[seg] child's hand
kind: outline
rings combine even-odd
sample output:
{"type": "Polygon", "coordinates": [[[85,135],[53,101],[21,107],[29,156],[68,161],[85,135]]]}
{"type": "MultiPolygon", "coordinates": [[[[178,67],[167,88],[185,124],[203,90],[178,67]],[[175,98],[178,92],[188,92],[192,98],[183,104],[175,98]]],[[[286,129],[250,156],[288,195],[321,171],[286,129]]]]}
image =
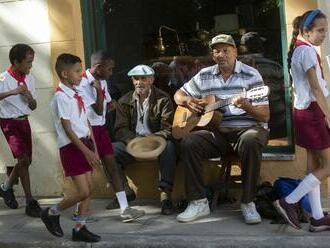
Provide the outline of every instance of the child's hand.
{"type": "Polygon", "coordinates": [[[101,166],[102,164],[101,160],[99,158],[96,153],[90,150],[89,150],[84,153],[84,154],[89,164],[90,165],[94,168],[98,167],[96,166],[101,166]]]}
{"type": "Polygon", "coordinates": [[[20,94],[22,95],[28,99],[32,99],[33,98],[31,93],[27,88],[26,92],[25,90],[20,94]]]}
{"type": "Polygon", "coordinates": [[[23,95],[28,91],[27,87],[24,85],[20,85],[15,89],[14,90],[14,95],[22,94],[23,95]]]}
{"type": "Polygon", "coordinates": [[[102,90],[102,88],[101,84],[99,80],[95,80],[92,82],[92,86],[97,90],[102,90]]]}
{"type": "Polygon", "coordinates": [[[18,86],[20,93],[18,93],[25,97],[28,102],[29,102],[33,101],[33,97],[31,93],[28,89],[26,85],[22,85],[18,86]]]}

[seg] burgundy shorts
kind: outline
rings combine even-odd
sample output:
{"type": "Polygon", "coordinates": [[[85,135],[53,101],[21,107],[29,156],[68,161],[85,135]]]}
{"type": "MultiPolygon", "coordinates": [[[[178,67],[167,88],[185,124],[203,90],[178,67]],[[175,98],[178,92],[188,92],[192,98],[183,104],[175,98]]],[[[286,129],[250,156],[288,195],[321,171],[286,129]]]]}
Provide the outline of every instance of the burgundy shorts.
{"type": "Polygon", "coordinates": [[[92,126],[93,133],[95,140],[96,145],[98,153],[100,157],[101,158],[107,155],[112,155],[113,153],[113,148],[112,143],[107,130],[104,126],[92,126]]]}
{"type": "Polygon", "coordinates": [[[0,119],[0,126],[7,141],[14,157],[15,158],[19,158],[23,156],[28,156],[32,161],[32,141],[30,124],[28,119],[22,120],[4,119],[0,119]]]}
{"type": "Polygon", "coordinates": [[[303,110],[294,109],[293,115],[294,119],[295,140],[296,144],[307,149],[311,149],[320,150],[330,147],[330,131],[326,124],[325,117],[322,111],[319,106],[316,102],[312,102],[308,108],[303,110]]]}
{"type": "MultiPolygon", "coordinates": [[[[74,176],[81,175],[87,172],[93,171],[93,169],[89,164],[84,155],[73,143],[71,143],[59,149],[61,162],[63,167],[64,171],[66,177],[70,176],[74,176]]],[[[92,140],[86,138],[82,139],[81,139],[86,146],[92,150],[94,150],[93,147],[92,140]]]]}

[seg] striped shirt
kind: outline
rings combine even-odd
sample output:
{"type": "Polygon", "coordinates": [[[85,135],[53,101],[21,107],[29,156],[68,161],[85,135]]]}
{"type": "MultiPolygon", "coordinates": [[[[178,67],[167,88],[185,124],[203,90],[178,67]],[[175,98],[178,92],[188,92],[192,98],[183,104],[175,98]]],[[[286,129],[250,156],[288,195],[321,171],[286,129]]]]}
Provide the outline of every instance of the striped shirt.
{"type": "MultiPolygon", "coordinates": [[[[210,95],[214,95],[219,99],[226,99],[237,96],[243,93],[243,92],[259,86],[264,86],[263,80],[259,72],[253,68],[236,60],[234,72],[226,81],[219,72],[218,64],[203,69],[198,73],[189,81],[182,86],[181,90],[192,97],[201,98],[210,95]]],[[[233,105],[228,105],[223,108],[224,112],[223,118],[221,122],[221,127],[242,128],[247,128],[253,126],[260,125],[267,129],[267,123],[263,123],[257,120],[243,110],[244,109],[237,108],[233,105]]],[[[252,102],[252,106],[263,105],[268,105],[268,98],[265,97],[257,101],[252,102]]]]}

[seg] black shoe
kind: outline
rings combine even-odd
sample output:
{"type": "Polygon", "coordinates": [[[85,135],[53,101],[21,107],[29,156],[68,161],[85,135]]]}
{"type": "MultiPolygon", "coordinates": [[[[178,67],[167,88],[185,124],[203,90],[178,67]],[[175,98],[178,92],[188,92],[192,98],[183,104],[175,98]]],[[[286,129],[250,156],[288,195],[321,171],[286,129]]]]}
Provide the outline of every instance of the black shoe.
{"type": "MultiPolygon", "coordinates": [[[[109,203],[106,207],[106,209],[116,209],[120,207],[117,197],[115,197],[112,202],[109,203]]],[[[127,201],[130,202],[135,200],[136,199],[136,195],[134,191],[132,193],[128,194],[127,194],[126,198],[127,196],[127,201]]]]}
{"type": "Polygon", "coordinates": [[[164,215],[170,215],[174,213],[174,208],[171,200],[167,199],[168,200],[163,200],[161,203],[161,213],[164,215]]]}
{"type": "Polygon", "coordinates": [[[101,240],[101,236],[98,235],[89,231],[86,226],[84,226],[85,230],[91,235],[97,238],[99,238],[99,240],[101,240]]]}
{"type": "Polygon", "coordinates": [[[72,240],[75,241],[92,242],[98,242],[102,239],[101,238],[100,236],[93,233],[89,231],[86,227],[87,226],[83,226],[79,231],[76,231],[74,227],[72,230],[72,240]]]}
{"type": "Polygon", "coordinates": [[[61,217],[58,215],[49,215],[48,210],[49,212],[49,208],[45,208],[47,209],[42,209],[40,212],[40,216],[48,231],[55,236],[60,237],[64,236],[63,235],[63,234],[62,227],[61,229],[59,218],[61,217]]]}
{"type": "Polygon", "coordinates": [[[0,185],[0,195],[4,200],[5,204],[10,208],[13,209],[17,209],[18,207],[18,202],[16,201],[14,193],[12,188],[8,189],[5,192],[2,188],[2,185],[0,185]]]}
{"type": "Polygon", "coordinates": [[[39,204],[37,200],[33,199],[29,201],[25,208],[25,211],[26,215],[27,215],[31,217],[40,217],[40,215],[41,209],[39,204]]]}

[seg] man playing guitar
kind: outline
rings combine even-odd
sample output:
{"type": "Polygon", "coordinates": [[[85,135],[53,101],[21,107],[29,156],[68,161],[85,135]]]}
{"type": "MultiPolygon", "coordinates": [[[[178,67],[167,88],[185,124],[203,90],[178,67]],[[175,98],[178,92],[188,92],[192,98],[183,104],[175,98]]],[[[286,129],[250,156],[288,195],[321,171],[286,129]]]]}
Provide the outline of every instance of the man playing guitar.
{"type": "Polygon", "coordinates": [[[258,71],[251,67],[244,64],[237,60],[237,50],[234,40],[230,35],[220,34],[212,39],[210,46],[212,50],[212,55],[216,65],[204,68],[178,90],[174,96],[175,102],[193,112],[203,114],[206,105],[205,96],[213,95],[221,99],[232,98],[231,104],[223,108],[223,119],[218,121],[218,128],[211,130],[203,130],[193,131],[184,136],[181,141],[181,156],[184,166],[186,193],[189,203],[185,211],[177,216],[177,220],[181,222],[189,222],[210,213],[203,180],[201,175],[202,167],[201,160],[222,156],[232,149],[238,154],[242,168],[243,192],[241,202],[241,208],[246,224],[252,224],[261,223],[261,218],[255,207],[254,201],[257,181],[259,177],[262,153],[262,149],[266,146],[268,139],[267,123],[269,119],[269,106],[267,96],[252,104],[240,94],[243,92],[264,85],[262,78],[258,71]]]}

